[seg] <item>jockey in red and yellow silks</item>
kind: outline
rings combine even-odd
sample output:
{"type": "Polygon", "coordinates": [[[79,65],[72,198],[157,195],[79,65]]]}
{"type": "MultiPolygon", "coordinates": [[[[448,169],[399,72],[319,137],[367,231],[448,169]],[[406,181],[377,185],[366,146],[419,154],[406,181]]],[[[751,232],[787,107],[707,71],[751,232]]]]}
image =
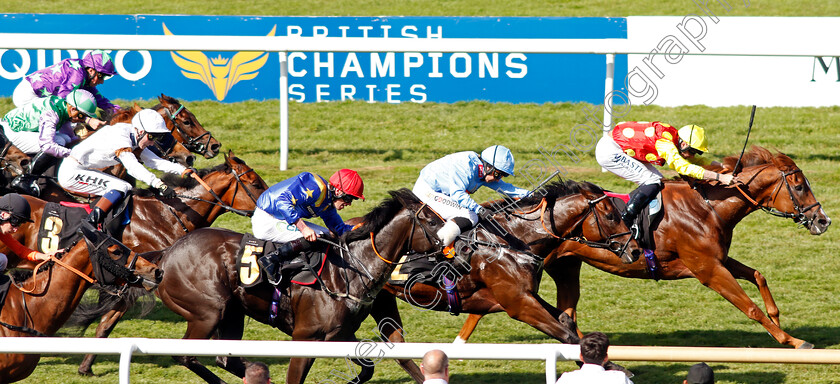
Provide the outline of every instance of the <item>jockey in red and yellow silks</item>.
{"type": "Polygon", "coordinates": [[[732,175],[708,171],[701,166],[712,162],[700,156],[709,149],[704,128],[694,125],[688,125],[677,130],[671,125],[659,122],[620,122],[613,130],[611,134],[600,139],[595,150],[596,159],[603,168],[621,177],[640,185],[632,194],[622,218],[631,227],[638,213],[651,201],[662,188],[662,175],[653,165],[667,165],[682,175],[698,179],[717,180],[727,185],[732,182],[732,175]]]}

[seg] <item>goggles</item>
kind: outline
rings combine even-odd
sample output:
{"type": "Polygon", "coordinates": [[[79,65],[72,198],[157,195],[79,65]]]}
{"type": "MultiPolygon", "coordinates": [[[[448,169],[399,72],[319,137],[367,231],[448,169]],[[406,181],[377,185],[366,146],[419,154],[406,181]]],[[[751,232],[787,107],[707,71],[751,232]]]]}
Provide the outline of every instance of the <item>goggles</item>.
{"type": "Polygon", "coordinates": [[[10,223],[13,227],[18,227],[27,221],[15,215],[10,215],[10,217],[6,220],[3,221],[10,223]]]}

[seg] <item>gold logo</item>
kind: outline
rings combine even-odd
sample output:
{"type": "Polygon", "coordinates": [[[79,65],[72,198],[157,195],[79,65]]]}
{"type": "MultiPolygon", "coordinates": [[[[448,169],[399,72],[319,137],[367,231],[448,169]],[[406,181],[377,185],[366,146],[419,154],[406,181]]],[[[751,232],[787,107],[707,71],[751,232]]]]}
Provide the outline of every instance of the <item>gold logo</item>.
{"type": "MultiPolygon", "coordinates": [[[[187,78],[201,81],[210,88],[217,100],[223,101],[230,89],[238,82],[255,78],[259,74],[258,70],[265,64],[268,58],[268,52],[238,52],[231,58],[225,58],[220,55],[214,58],[209,58],[201,51],[172,51],[171,55],[174,62],[182,69],[181,73],[187,78]]],[[[163,23],[163,30],[165,35],[173,35],[163,23]]],[[[267,36],[274,36],[276,29],[275,25],[267,36]]]]}

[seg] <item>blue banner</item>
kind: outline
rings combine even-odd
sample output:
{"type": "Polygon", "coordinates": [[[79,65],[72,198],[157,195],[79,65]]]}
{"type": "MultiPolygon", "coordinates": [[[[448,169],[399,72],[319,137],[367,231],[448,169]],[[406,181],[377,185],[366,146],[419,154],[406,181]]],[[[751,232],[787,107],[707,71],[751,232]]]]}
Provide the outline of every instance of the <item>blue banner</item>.
{"type": "MultiPolygon", "coordinates": [[[[372,102],[450,102],[477,100],[515,103],[578,102],[603,103],[605,60],[603,55],[566,54],[480,53],[367,53],[289,52],[289,98],[301,102],[364,100],[372,102]]],[[[625,18],[447,17],[280,17],[129,15],[0,14],[0,33],[43,33],[179,35],[299,36],[418,38],[425,39],[446,38],[627,38],[627,23],[625,18]]],[[[119,74],[97,88],[108,98],[145,99],[164,93],[186,100],[216,100],[228,102],[279,98],[279,62],[277,53],[192,51],[153,52],[147,51],[111,51],[119,74]]],[[[67,58],[80,58],[84,51],[0,50],[0,96],[10,96],[23,76],[67,58]]],[[[615,78],[622,79],[628,74],[626,56],[618,56],[616,62],[615,78]]]]}

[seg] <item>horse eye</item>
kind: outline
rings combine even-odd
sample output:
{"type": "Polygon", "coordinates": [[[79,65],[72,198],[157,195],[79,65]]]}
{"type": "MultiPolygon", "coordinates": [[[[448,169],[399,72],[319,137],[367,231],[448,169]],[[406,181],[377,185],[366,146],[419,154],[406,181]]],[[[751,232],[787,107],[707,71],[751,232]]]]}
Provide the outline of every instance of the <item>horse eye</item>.
{"type": "Polygon", "coordinates": [[[192,125],[192,121],[190,120],[185,120],[181,123],[187,126],[191,126],[192,125]]]}
{"type": "Polygon", "coordinates": [[[799,185],[794,186],[794,189],[799,192],[800,192],[804,189],[802,185],[801,184],[799,185]]]}

